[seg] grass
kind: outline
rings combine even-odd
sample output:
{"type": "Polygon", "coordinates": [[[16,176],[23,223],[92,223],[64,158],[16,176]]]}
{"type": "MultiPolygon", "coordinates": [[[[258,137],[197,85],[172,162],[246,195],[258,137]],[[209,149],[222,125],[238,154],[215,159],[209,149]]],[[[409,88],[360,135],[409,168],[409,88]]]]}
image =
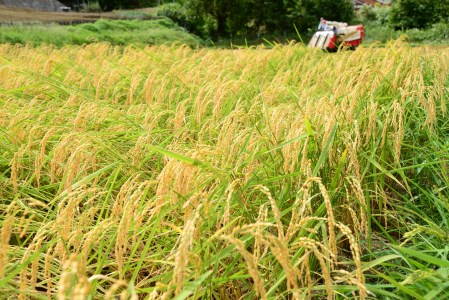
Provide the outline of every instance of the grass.
{"type": "Polygon", "coordinates": [[[13,297],[45,299],[49,297],[183,299],[293,298],[297,299],[444,298],[449,294],[447,245],[448,192],[447,117],[449,54],[446,48],[436,53],[413,48],[399,39],[383,48],[360,48],[355,51],[330,54],[296,45],[238,49],[192,49],[186,46],[121,47],[103,43],[80,46],[42,46],[0,45],[0,159],[0,292],[13,297]]]}
{"type": "Polygon", "coordinates": [[[375,22],[368,22],[365,24],[366,36],[365,43],[370,44],[376,42],[384,43],[384,44],[391,40],[396,40],[402,36],[406,36],[407,40],[410,44],[419,46],[426,45],[449,45],[449,32],[448,25],[443,23],[438,23],[427,29],[419,29],[395,30],[387,25],[381,25],[375,22]]]}
{"type": "Polygon", "coordinates": [[[64,45],[80,45],[101,42],[107,42],[113,45],[148,45],[182,43],[192,46],[198,46],[202,42],[198,38],[188,33],[177,26],[169,19],[158,19],[156,20],[99,20],[94,23],[90,23],[70,26],[63,26],[54,24],[48,25],[41,24],[32,26],[28,25],[22,25],[6,26],[2,27],[2,33],[0,36],[0,43],[19,44],[30,44],[34,46],[45,44],[51,44],[60,47],[64,45]]]}

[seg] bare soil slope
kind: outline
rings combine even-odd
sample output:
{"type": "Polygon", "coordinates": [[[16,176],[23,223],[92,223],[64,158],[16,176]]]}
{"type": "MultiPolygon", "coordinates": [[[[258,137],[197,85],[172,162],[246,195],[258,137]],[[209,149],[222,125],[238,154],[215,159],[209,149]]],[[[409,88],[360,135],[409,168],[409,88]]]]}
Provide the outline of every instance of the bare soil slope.
{"type": "Polygon", "coordinates": [[[7,0],[0,0],[0,22],[4,24],[7,23],[21,22],[26,23],[40,22],[45,23],[58,23],[62,24],[81,23],[93,21],[101,18],[116,19],[119,17],[112,13],[91,13],[63,12],[52,12],[20,7],[1,5],[1,3],[7,0]]]}

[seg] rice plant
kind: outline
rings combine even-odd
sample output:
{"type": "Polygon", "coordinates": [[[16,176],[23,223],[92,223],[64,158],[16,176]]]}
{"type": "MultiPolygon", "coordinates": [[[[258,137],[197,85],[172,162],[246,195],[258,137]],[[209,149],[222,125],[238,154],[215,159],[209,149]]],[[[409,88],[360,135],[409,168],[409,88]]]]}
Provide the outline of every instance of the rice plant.
{"type": "Polygon", "coordinates": [[[328,54],[299,45],[234,49],[193,49],[182,45],[139,48],[100,44],[61,47],[0,45],[0,290],[5,297],[76,299],[306,299],[431,298],[449,294],[447,243],[448,194],[446,105],[449,98],[449,51],[410,47],[400,39],[382,48],[360,48],[356,51],[328,54]]]}

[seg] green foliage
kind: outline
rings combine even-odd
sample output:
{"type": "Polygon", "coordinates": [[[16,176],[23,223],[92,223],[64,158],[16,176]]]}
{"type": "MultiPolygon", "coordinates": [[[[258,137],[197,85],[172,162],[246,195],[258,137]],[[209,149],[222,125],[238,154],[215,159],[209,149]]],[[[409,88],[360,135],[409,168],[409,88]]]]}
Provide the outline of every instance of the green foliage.
{"type": "Polygon", "coordinates": [[[141,20],[152,19],[153,17],[153,15],[142,11],[132,10],[119,10],[113,12],[121,19],[136,19],[141,20]]]}
{"type": "Polygon", "coordinates": [[[359,10],[357,15],[362,22],[375,21],[377,18],[375,11],[374,13],[374,9],[372,6],[364,5],[359,10]]]}
{"type": "Polygon", "coordinates": [[[407,35],[410,42],[419,43],[427,43],[431,44],[434,43],[441,44],[449,42],[449,28],[448,24],[442,23],[433,24],[430,28],[424,29],[415,29],[417,28],[406,30],[405,33],[407,35]]]}
{"type": "Polygon", "coordinates": [[[203,38],[207,38],[216,33],[214,21],[211,16],[207,15],[197,15],[194,10],[191,10],[186,7],[178,3],[169,3],[161,6],[158,11],[157,15],[160,16],[168,17],[180,26],[186,29],[190,32],[203,38]]]}
{"type": "Polygon", "coordinates": [[[94,23],[90,23],[72,26],[47,25],[27,26],[16,26],[4,27],[0,39],[0,43],[23,44],[30,43],[34,45],[49,44],[60,46],[71,44],[81,45],[97,42],[107,42],[116,45],[126,45],[130,44],[151,45],[180,42],[193,46],[198,46],[201,42],[198,38],[191,35],[167,18],[146,21],[136,20],[100,20],[94,23]]]}
{"type": "Polygon", "coordinates": [[[187,20],[187,10],[181,4],[177,3],[168,3],[170,4],[166,4],[162,5],[158,11],[158,16],[165,16],[171,19],[179,24],[185,23],[187,20]]]}
{"type": "Polygon", "coordinates": [[[206,0],[187,0],[185,4],[186,9],[188,10],[190,15],[195,16],[195,19],[191,18],[196,27],[200,27],[207,23],[208,20],[214,20],[213,28],[209,28],[208,34],[215,37],[215,38],[228,36],[230,33],[242,28],[246,22],[250,21],[251,17],[248,13],[248,6],[249,2],[245,0],[216,0],[212,1],[206,0]]]}
{"type": "Polygon", "coordinates": [[[219,38],[239,35],[243,36],[251,33],[295,33],[294,24],[301,30],[306,30],[311,27],[315,27],[321,15],[330,20],[350,22],[354,16],[352,1],[348,0],[333,1],[329,0],[321,0],[317,1],[311,0],[287,0],[283,1],[273,0],[250,0],[216,0],[212,1],[206,0],[186,0],[182,5],[176,4],[164,7],[162,14],[171,18],[183,26],[193,29],[195,33],[202,32],[202,36],[212,36],[219,38]]]}
{"type": "Polygon", "coordinates": [[[430,26],[435,23],[443,21],[449,21],[449,0],[400,0],[394,3],[391,17],[392,25],[396,28],[425,28],[430,26]]]}
{"type": "Polygon", "coordinates": [[[395,31],[392,27],[377,24],[377,22],[367,22],[369,23],[364,23],[365,32],[366,36],[365,41],[368,43],[376,41],[379,42],[385,43],[389,41],[390,40],[399,38],[401,36],[401,32],[399,31],[395,31]]]}
{"type": "Polygon", "coordinates": [[[350,23],[355,17],[353,6],[353,2],[349,0],[340,0],[336,1],[332,0],[304,0],[297,3],[295,7],[299,14],[296,21],[298,22],[298,28],[303,31],[309,28],[316,28],[319,18],[322,17],[328,20],[344,22],[350,23]]]}
{"type": "Polygon", "coordinates": [[[185,7],[182,6],[178,3],[168,3],[170,4],[165,4],[160,7],[157,13],[158,16],[162,16],[170,18],[171,20],[175,22],[179,25],[185,28],[191,32],[195,32],[196,30],[195,24],[189,20],[188,12],[185,7]]]}
{"type": "Polygon", "coordinates": [[[292,7],[293,3],[288,3],[288,1],[276,1],[274,0],[264,1],[263,5],[260,5],[257,0],[250,1],[251,14],[254,18],[255,22],[255,29],[262,27],[264,28],[266,32],[275,32],[281,30],[292,30],[294,22],[293,18],[289,14],[289,7],[292,7]]]}
{"type": "Polygon", "coordinates": [[[119,0],[99,0],[99,4],[102,10],[105,11],[111,11],[116,8],[117,8],[119,0]]]}
{"type": "Polygon", "coordinates": [[[391,12],[391,8],[387,6],[381,6],[377,7],[374,7],[374,12],[376,15],[376,19],[377,23],[382,24],[388,24],[390,18],[391,12]]]}
{"type": "Polygon", "coordinates": [[[153,6],[157,5],[157,0],[98,0],[99,4],[99,5],[103,11],[111,11],[115,9],[130,9],[146,7],[153,6]]]}
{"type": "Polygon", "coordinates": [[[90,1],[86,4],[88,5],[84,7],[83,11],[86,12],[101,12],[101,8],[98,1],[90,1]]]}
{"type": "Polygon", "coordinates": [[[389,22],[390,17],[391,13],[391,8],[387,6],[376,6],[374,7],[366,5],[360,8],[357,13],[357,17],[361,22],[365,23],[369,22],[373,22],[380,25],[387,25],[389,22]]]}
{"type": "Polygon", "coordinates": [[[441,23],[433,24],[430,28],[424,29],[418,29],[416,28],[404,30],[395,30],[386,24],[382,25],[377,21],[365,23],[366,41],[369,43],[375,41],[385,43],[391,40],[397,39],[402,36],[406,36],[408,42],[416,44],[449,44],[449,28],[447,24],[441,23]]]}
{"type": "Polygon", "coordinates": [[[369,6],[364,6],[358,11],[357,16],[360,21],[365,24],[366,38],[367,41],[379,41],[383,43],[393,39],[397,39],[402,36],[406,36],[408,42],[422,44],[447,44],[449,40],[449,27],[447,23],[440,22],[436,23],[432,23],[426,28],[421,28],[394,26],[394,14],[397,14],[397,8],[392,8],[384,6],[371,7],[369,6]]]}
{"type": "MultiPolygon", "coordinates": [[[[380,280],[389,284],[382,284],[385,290],[391,291],[400,299],[447,299],[449,295],[449,249],[447,241],[449,237],[449,197],[447,169],[449,143],[446,136],[449,131],[449,123],[441,112],[443,106],[447,105],[448,93],[442,96],[441,105],[437,105],[438,118],[434,128],[425,128],[424,123],[428,116],[427,112],[420,107],[419,100],[415,97],[407,97],[404,107],[406,108],[406,132],[402,149],[403,164],[408,166],[405,171],[395,170],[411,188],[408,194],[390,185],[391,190],[403,199],[402,204],[395,209],[402,212],[399,217],[403,227],[403,238],[400,245],[396,244],[391,246],[391,251],[379,255],[378,260],[384,260],[380,265],[380,270],[375,271],[376,275],[370,276],[370,280],[380,280]]],[[[429,69],[430,61],[421,58],[419,71],[423,76],[423,84],[430,87],[438,76],[438,71],[429,69]]]]}

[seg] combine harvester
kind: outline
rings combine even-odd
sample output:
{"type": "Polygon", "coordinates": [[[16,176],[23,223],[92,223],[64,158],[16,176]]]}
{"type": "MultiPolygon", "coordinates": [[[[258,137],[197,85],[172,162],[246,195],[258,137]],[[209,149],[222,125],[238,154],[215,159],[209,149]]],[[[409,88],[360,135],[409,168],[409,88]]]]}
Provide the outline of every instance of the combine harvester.
{"type": "Polygon", "coordinates": [[[324,49],[322,50],[334,51],[341,47],[347,47],[353,49],[360,45],[365,35],[364,29],[364,25],[354,25],[349,27],[347,23],[328,21],[325,29],[316,32],[313,36],[308,45],[310,47],[324,49]]]}

